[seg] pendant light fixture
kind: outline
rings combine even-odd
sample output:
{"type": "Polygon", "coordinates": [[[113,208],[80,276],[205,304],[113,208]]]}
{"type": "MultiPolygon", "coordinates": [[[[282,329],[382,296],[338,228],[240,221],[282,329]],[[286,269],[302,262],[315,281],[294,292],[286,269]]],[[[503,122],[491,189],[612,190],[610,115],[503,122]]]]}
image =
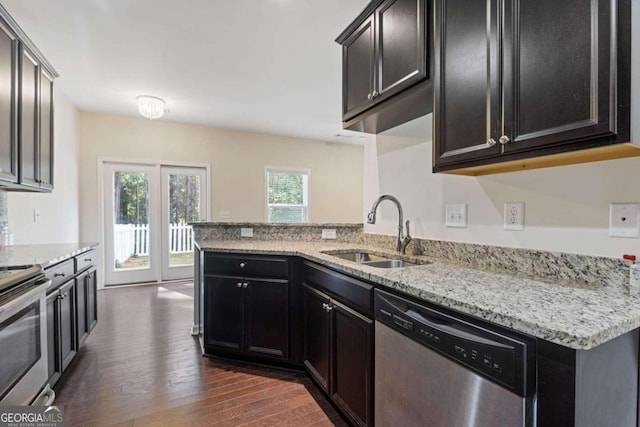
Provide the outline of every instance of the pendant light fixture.
{"type": "Polygon", "coordinates": [[[141,115],[151,120],[161,118],[164,114],[166,110],[166,102],[162,99],[158,97],[146,95],[142,95],[137,97],[138,109],[141,115]]]}

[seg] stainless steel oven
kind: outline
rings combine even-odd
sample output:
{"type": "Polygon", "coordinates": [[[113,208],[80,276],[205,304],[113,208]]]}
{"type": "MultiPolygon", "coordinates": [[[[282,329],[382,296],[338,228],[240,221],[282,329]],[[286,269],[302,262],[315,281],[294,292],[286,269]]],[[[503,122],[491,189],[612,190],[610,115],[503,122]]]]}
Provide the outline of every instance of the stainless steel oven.
{"type": "Polygon", "coordinates": [[[39,269],[26,269],[22,274],[13,274],[11,278],[12,283],[0,283],[0,334],[0,405],[26,405],[33,404],[48,405],[52,403],[55,393],[45,384],[48,378],[47,367],[47,354],[46,289],[49,283],[39,269]]]}

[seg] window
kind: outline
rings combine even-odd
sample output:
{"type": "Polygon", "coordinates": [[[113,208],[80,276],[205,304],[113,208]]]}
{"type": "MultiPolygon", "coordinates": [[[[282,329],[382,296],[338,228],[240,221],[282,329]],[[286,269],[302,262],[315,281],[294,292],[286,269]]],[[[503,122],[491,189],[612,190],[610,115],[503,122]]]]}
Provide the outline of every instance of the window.
{"type": "Polygon", "coordinates": [[[303,223],[308,222],[308,192],[309,170],[294,170],[274,168],[266,168],[267,195],[267,221],[271,223],[303,223]]]}

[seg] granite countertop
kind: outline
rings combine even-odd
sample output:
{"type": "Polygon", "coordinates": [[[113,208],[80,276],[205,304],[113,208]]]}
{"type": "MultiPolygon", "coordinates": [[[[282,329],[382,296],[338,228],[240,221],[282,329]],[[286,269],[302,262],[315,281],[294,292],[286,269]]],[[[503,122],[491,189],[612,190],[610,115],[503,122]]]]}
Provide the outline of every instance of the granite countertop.
{"type": "Polygon", "coordinates": [[[5,267],[29,265],[39,265],[44,269],[59,262],[89,250],[94,247],[98,246],[98,243],[92,242],[81,242],[79,243],[47,244],[0,246],[0,268],[5,267]]]}
{"type": "Polygon", "coordinates": [[[634,329],[640,327],[640,296],[629,295],[627,290],[614,287],[603,287],[596,289],[576,284],[552,283],[502,272],[479,270],[462,263],[425,257],[408,257],[428,264],[395,269],[381,269],[344,260],[322,252],[327,251],[365,250],[376,253],[393,255],[388,250],[346,243],[314,242],[292,242],[231,240],[227,241],[198,241],[200,249],[227,252],[299,256],[335,269],[440,305],[570,348],[580,350],[590,349],[634,329]]]}
{"type": "Polygon", "coordinates": [[[257,228],[261,227],[270,228],[312,228],[316,227],[329,228],[362,228],[364,223],[277,223],[255,222],[193,222],[189,225],[196,226],[209,226],[232,227],[247,227],[245,228],[253,227],[257,228]]]}

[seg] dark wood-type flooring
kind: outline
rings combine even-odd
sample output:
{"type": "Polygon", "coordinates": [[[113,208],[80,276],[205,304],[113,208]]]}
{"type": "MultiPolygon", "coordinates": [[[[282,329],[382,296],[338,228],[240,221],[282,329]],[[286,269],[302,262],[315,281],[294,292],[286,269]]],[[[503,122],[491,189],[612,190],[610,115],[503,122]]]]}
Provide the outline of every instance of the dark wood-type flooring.
{"type": "Polygon", "coordinates": [[[188,333],[192,324],[193,284],[167,284],[111,289],[99,292],[99,322],[55,389],[57,395],[56,404],[64,407],[65,425],[99,426],[104,425],[141,426],[320,426],[346,425],[334,409],[306,376],[298,373],[206,358],[201,356],[198,341],[188,333]]]}

